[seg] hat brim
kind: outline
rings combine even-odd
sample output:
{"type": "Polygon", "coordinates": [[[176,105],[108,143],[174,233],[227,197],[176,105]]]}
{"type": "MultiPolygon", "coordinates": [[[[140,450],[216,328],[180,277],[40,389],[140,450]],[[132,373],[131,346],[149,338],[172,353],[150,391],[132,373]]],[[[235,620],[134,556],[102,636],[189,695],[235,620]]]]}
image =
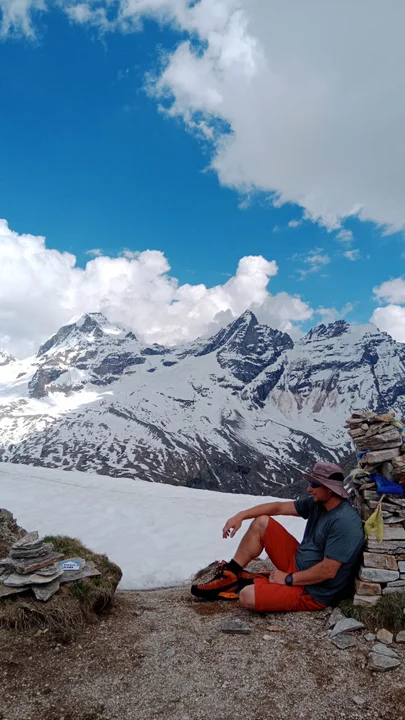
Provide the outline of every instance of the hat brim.
{"type": "Polygon", "coordinates": [[[343,485],[343,483],[333,479],[306,473],[303,477],[308,481],[312,481],[317,483],[333,491],[337,495],[345,499],[349,499],[350,495],[346,490],[343,485]]]}

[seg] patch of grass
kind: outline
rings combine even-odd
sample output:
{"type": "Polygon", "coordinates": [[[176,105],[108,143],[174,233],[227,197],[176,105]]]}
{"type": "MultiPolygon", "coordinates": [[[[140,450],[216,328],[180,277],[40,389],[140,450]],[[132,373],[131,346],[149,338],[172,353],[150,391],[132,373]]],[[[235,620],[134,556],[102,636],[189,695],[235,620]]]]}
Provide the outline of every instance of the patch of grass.
{"type": "Polygon", "coordinates": [[[376,605],[368,607],[353,605],[352,600],[344,600],[339,607],[346,616],[351,617],[363,623],[367,629],[372,630],[384,628],[394,631],[398,631],[403,627],[405,619],[404,615],[405,603],[405,594],[401,593],[394,593],[394,594],[383,596],[376,605]]]}
{"type": "Polygon", "coordinates": [[[37,601],[31,591],[0,599],[0,627],[13,628],[20,630],[36,627],[42,629],[47,628],[64,642],[68,642],[83,628],[86,623],[94,621],[96,614],[107,608],[111,602],[122,575],[120,568],[109,560],[107,556],[96,554],[81,544],[79,540],[63,536],[47,536],[44,541],[52,543],[56,552],[63,553],[65,558],[80,557],[93,562],[102,575],[94,578],[88,578],[61,585],[60,590],[46,602],[37,601]]]}

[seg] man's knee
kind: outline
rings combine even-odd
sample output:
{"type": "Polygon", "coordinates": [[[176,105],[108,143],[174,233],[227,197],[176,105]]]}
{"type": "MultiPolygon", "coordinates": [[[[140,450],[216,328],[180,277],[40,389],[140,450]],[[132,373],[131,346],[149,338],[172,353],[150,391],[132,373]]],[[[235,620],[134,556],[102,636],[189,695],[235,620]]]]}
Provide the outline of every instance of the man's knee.
{"type": "Polygon", "coordinates": [[[265,515],[261,515],[263,516],[259,516],[253,520],[250,526],[251,529],[259,531],[261,538],[265,534],[269,521],[269,516],[265,515]]]}
{"type": "Polygon", "coordinates": [[[249,585],[242,589],[239,595],[239,601],[242,606],[255,611],[255,590],[254,585],[249,585]]]}

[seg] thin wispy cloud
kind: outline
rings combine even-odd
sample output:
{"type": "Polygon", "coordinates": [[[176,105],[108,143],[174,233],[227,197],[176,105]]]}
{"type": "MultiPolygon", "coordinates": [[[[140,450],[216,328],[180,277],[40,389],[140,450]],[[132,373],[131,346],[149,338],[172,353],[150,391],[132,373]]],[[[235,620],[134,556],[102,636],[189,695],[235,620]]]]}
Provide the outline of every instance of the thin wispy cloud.
{"type": "Polygon", "coordinates": [[[98,248],[93,248],[95,249],[91,249],[84,251],[84,254],[90,256],[94,257],[98,257],[102,255],[103,252],[102,249],[98,248]]]}
{"type": "Polygon", "coordinates": [[[358,260],[361,258],[361,254],[359,249],[350,249],[352,250],[348,250],[343,253],[345,258],[353,262],[358,260]]]}
{"type": "Polygon", "coordinates": [[[315,248],[306,255],[301,253],[294,254],[292,260],[297,262],[298,261],[303,263],[304,267],[298,269],[297,272],[300,279],[303,279],[311,274],[321,272],[326,266],[330,264],[331,259],[327,253],[321,248],[315,248]]]}
{"type": "Polygon", "coordinates": [[[346,229],[342,228],[336,235],[336,239],[340,242],[346,244],[350,244],[352,243],[354,239],[353,234],[351,230],[346,229]]]}

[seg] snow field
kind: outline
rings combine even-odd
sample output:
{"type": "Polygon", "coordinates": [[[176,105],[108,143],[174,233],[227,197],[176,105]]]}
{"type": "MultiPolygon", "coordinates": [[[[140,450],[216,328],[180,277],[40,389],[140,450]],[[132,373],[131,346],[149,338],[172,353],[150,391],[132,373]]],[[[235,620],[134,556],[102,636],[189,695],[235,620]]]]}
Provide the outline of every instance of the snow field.
{"type": "MultiPolygon", "coordinates": [[[[12,512],[20,525],[28,531],[37,529],[41,535],[64,534],[77,538],[96,552],[105,553],[123,569],[121,589],[148,589],[184,584],[198,570],[215,560],[230,559],[249,523],[245,522],[233,539],[222,540],[222,529],[227,519],[241,510],[277,499],[247,495],[234,495],[145,482],[140,480],[118,479],[74,471],[70,472],[29,466],[0,463],[0,506],[12,512]]],[[[302,539],[305,523],[301,518],[288,517],[280,519],[281,524],[298,539],[302,539]]]]}

